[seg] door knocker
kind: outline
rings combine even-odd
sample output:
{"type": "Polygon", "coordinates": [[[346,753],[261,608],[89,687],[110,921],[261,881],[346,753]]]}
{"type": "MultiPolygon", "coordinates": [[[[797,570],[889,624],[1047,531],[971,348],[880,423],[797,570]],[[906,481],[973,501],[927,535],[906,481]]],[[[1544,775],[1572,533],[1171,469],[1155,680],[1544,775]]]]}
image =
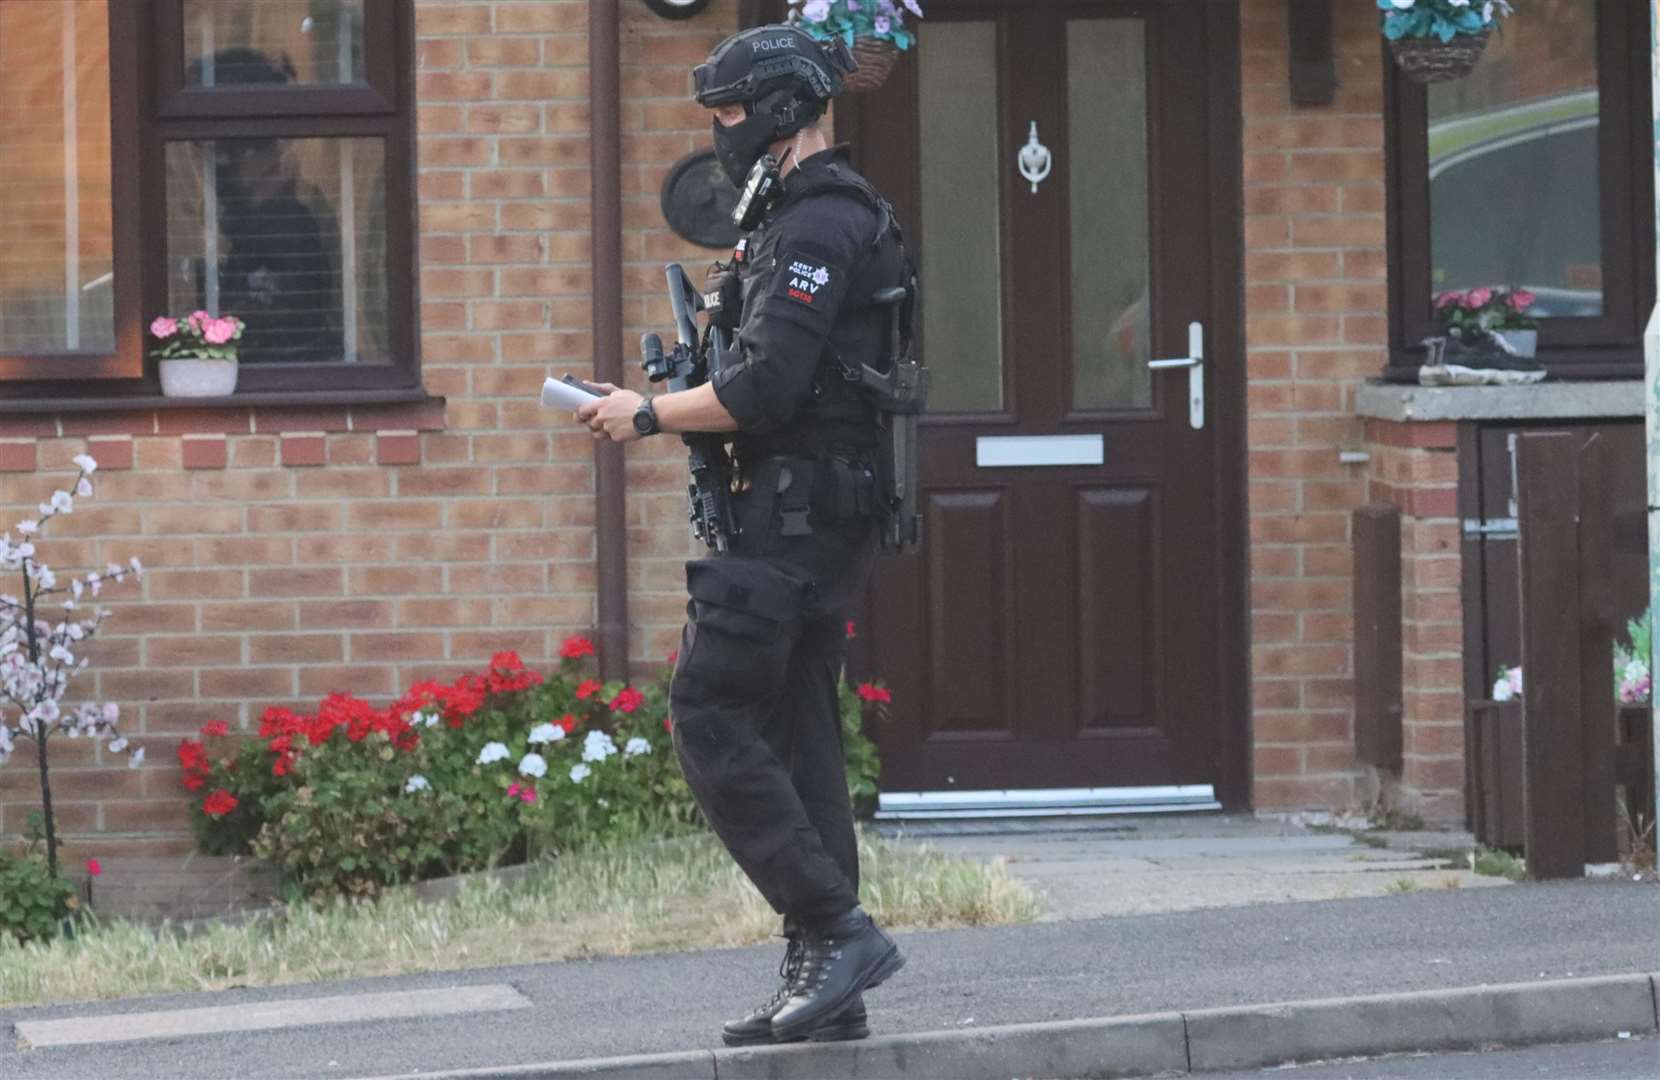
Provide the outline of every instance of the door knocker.
{"type": "Polygon", "coordinates": [[[1049,176],[1052,166],[1052,154],[1039,140],[1037,125],[1034,120],[1030,126],[1028,141],[1020,150],[1018,156],[1018,166],[1023,177],[1031,183],[1031,193],[1037,193],[1039,184],[1049,176]]]}

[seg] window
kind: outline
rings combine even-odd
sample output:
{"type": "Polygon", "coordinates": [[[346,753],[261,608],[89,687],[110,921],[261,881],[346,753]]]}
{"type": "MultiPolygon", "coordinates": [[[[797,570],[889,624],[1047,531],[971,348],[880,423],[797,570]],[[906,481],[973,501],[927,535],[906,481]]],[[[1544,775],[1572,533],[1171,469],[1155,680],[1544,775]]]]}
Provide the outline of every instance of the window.
{"type": "Polygon", "coordinates": [[[1623,0],[1555,0],[1527,6],[1494,33],[1476,70],[1466,78],[1425,87],[1402,77],[1387,58],[1390,154],[1391,362],[1385,376],[1414,379],[1420,358],[1412,347],[1438,330],[1431,310],[1435,294],[1487,285],[1524,287],[1538,298],[1529,313],[1540,320],[1540,357],[1560,377],[1632,377],[1642,373],[1642,330],[1654,302],[1654,232],[1647,22],[1642,9],[1623,0]]]}
{"type": "Polygon", "coordinates": [[[237,394],[369,394],[418,388],[413,282],[414,259],[412,17],[410,0],[0,0],[0,372],[5,396],[112,397],[154,395],[157,378],[143,330],[151,316],[203,310],[245,320],[237,394]]]}

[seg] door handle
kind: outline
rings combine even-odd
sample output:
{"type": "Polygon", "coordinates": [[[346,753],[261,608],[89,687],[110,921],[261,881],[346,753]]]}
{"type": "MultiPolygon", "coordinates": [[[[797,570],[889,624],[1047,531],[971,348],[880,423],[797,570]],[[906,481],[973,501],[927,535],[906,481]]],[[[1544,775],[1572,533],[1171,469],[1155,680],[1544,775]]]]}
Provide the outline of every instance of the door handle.
{"type": "Polygon", "coordinates": [[[1196,321],[1189,324],[1189,355],[1184,357],[1150,360],[1146,365],[1153,370],[1164,370],[1187,369],[1189,374],[1189,418],[1192,429],[1203,430],[1205,423],[1204,358],[1204,336],[1202,323],[1196,321]]]}

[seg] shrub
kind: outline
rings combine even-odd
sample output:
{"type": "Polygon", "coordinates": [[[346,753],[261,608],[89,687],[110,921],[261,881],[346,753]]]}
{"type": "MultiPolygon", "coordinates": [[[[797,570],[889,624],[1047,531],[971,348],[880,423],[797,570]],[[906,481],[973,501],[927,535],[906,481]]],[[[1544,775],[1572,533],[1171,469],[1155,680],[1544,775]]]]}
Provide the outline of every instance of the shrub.
{"type": "MultiPolygon", "coordinates": [[[[449,684],[423,680],[383,709],[343,693],[328,696],[313,715],[272,707],[260,719],[257,739],[231,740],[225,723],[211,723],[178,750],[199,846],[211,853],[251,853],[280,868],[293,890],[310,895],[371,895],[392,884],[516,863],[582,846],[690,831],[700,816],[674,755],[668,711],[668,671],[642,688],[596,680],[584,666],[594,647],[580,636],[564,643],[559,671],[545,681],[511,652],[495,655],[484,675],[467,674],[449,684]]],[[[873,799],[877,767],[875,749],[859,728],[866,704],[886,704],[888,691],[869,683],[841,693],[850,791],[873,799]]]]}
{"type": "Polygon", "coordinates": [[[43,830],[43,818],[38,813],[31,815],[27,846],[20,856],[10,856],[0,851],[0,914],[0,934],[9,935],[20,943],[48,940],[57,936],[61,920],[74,914],[80,907],[75,885],[58,875],[38,850],[43,830]]]}

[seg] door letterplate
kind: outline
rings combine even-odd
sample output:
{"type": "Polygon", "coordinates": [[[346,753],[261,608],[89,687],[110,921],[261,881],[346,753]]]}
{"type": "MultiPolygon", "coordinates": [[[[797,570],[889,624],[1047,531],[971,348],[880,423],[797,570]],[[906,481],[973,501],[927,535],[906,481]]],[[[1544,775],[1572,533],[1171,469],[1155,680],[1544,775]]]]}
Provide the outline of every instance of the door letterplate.
{"type": "Polygon", "coordinates": [[[1204,373],[1204,339],[1202,323],[1192,321],[1189,326],[1189,355],[1185,357],[1148,361],[1148,368],[1155,370],[1186,368],[1189,373],[1189,403],[1190,425],[1195,430],[1203,430],[1205,423],[1204,373]]]}

